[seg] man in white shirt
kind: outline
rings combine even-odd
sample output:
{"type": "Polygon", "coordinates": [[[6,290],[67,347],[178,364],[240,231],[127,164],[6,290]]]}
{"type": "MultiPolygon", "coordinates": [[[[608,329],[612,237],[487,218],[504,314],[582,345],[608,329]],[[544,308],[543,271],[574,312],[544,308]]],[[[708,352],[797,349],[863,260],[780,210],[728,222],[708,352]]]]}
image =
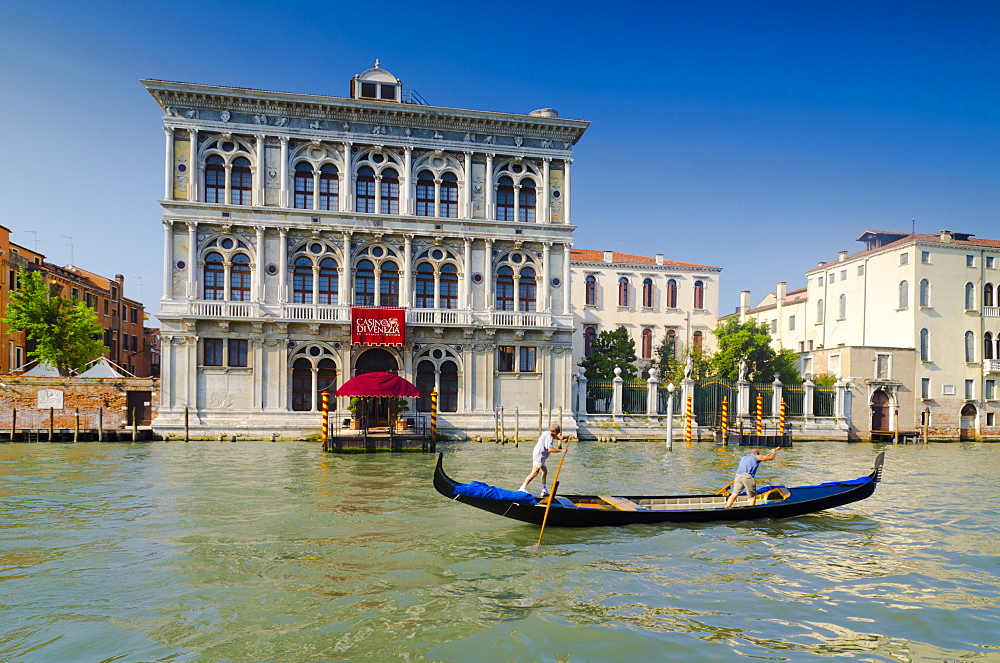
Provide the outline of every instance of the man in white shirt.
{"type": "Polygon", "coordinates": [[[528,485],[540,471],[542,476],[542,487],[541,496],[546,497],[549,493],[546,482],[547,478],[547,469],[545,462],[551,452],[564,452],[565,449],[553,447],[555,441],[565,439],[561,432],[561,427],[557,425],[552,425],[549,431],[543,433],[539,438],[532,453],[533,468],[520,487],[519,491],[528,493],[528,485]]]}

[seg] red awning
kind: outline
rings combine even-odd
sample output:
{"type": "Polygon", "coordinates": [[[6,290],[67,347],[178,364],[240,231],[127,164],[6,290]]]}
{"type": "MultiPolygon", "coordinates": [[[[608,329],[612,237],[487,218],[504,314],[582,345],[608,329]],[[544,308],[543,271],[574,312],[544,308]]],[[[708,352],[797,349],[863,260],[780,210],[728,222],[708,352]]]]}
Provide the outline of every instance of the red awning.
{"type": "Polygon", "coordinates": [[[387,397],[418,397],[420,393],[415,386],[405,379],[395,374],[384,372],[373,372],[356,376],[342,385],[336,392],[336,396],[387,397]]]}

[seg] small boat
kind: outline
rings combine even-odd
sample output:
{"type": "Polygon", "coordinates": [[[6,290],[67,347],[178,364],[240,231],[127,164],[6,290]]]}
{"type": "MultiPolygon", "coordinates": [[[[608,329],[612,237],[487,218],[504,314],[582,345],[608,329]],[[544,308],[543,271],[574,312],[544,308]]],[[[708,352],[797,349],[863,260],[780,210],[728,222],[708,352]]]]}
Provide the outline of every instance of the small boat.
{"type": "MultiPolygon", "coordinates": [[[[810,514],[870,498],[881,478],[884,455],[883,451],[876,458],[870,474],[851,480],[835,481],[809,486],[763,486],[758,489],[756,505],[750,507],[748,497],[741,493],[733,508],[725,508],[727,493],[674,496],[614,496],[554,495],[545,526],[570,527],[619,526],[632,524],[691,523],[787,518],[810,514]]],[[[443,469],[443,454],[439,454],[434,477],[434,486],[439,493],[453,500],[509,518],[538,525],[542,524],[549,498],[539,499],[527,493],[518,493],[495,488],[478,483],[462,484],[450,478],[443,469]],[[467,490],[472,485],[478,490],[467,490]]]]}

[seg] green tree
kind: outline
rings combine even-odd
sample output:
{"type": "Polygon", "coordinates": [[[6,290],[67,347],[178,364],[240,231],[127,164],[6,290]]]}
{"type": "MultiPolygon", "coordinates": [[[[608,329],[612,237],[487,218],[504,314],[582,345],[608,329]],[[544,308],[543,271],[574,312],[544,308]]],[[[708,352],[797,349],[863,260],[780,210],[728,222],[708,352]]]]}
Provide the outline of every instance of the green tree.
{"type": "Polygon", "coordinates": [[[585,375],[588,381],[609,381],[614,378],[614,367],[621,367],[621,376],[626,379],[636,377],[636,367],[634,363],[637,358],[635,351],[635,344],[624,327],[619,327],[612,331],[602,331],[594,339],[591,346],[591,354],[579,364],[585,368],[585,375]]]}
{"type": "Polygon", "coordinates": [[[35,349],[28,352],[28,356],[44,364],[55,367],[63,377],[86,369],[87,363],[103,355],[102,329],[93,310],[84,303],[61,297],[59,285],[46,285],[40,271],[27,272],[20,270],[18,280],[18,289],[11,293],[7,316],[3,321],[11,331],[24,331],[29,339],[35,342],[35,349]]]}
{"type": "Polygon", "coordinates": [[[771,339],[766,323],[749,319],[741,323],[736,316],[731,316],[717,327],[715,331],[718,347],[712,359],[712,368],[716,376],[725,379],[738,380],[741,360],[747,361],[747,379],[753,382],[771,382],[775,372],[779,373],[779,379],[785,383],[796,382],[800,379],[797,367],[797,355],[792,351],[786,349],[777,354],[770,345],[771,339]]]}
{"type": "Polygon", "coordinates": [[[658,370],[661,382],[665,383],[669,382],[678,383],[684,378],[684,372],[688,356],[693,358],[693,368],[692,377],[697,380],[712,373],[711,354],[705,350],[697,350],[692,344],[681,348],[677,339],[665,336],[660,343],[654,350],[655,357],[653,365],[658,370]]]}

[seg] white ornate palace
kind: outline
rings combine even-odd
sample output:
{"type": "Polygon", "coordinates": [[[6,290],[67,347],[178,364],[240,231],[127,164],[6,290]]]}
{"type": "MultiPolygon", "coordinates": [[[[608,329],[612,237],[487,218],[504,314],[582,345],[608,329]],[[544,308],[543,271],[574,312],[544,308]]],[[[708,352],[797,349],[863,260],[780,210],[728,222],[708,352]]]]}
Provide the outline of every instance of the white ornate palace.
{"type": "MultiPolygon", "coordinates": [[[[549,108],[522,115],[427,106],[378,64],[352,80],[350,99],[150,80],[142,82],[163,109],[166,136],[164,198],[164,292],[159,315],[162,325],[162,398],[154,427],[165,434],[181,430],[187,409],[191,425],[210,433],[297,436],[319,432],[320,394],[365,371],[396,370],[426,393],[435,386],[440,394],[440,428],[465,433],[493,431],[494,409],[501,405],[536,423],[540,409],[565,409],[564,424],[571,428],[573,318],[569,301],[571,226],[570,169],[572,150],[589,122],[562,118],[549,108]],[[400,345],[352,344],[351,323],[353,307],[395,308],[406,324],[400,345]]],[[[413,401],[411,410],[429,410],[427,397],[413,401]]]]}

